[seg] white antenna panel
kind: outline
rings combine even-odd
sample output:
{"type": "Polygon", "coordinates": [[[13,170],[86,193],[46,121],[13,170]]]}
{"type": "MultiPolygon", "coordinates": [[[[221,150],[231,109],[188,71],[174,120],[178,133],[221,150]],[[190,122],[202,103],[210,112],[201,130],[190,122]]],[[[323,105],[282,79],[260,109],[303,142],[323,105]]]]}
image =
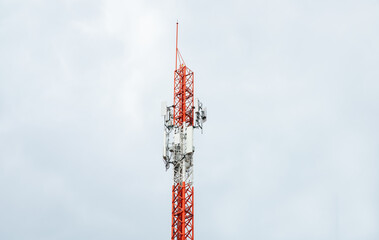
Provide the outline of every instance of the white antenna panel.
{"type": "Polygon", "coordinates": [[[196,113],[199,111],[199,100],[196,98],[194,102],[194,105],[195,109],[194,109],[196,113]]]}
{"type": "Polygon", "coordinates": [[[178,132],[179,133],[174,133],[174,144],[179,144],[180,142],[180,133],[178,132]]]}
{"type": "Polygon", "coordinates": [[[190,126],[186,128],[186,154],[192,153],[193,151],[193,128],[194,127],[190,126]]]}
{"type": "Polygon", "coordinates": [[[162,102],[161,105],[161,116],[166,116],[167,112],[167,107],[166,102],[162,102]]]}
{"type": "Polygon", "coordinates": [[[163,143],[164,141],[163,148],[163,158],[166,159],[167,157],[167,151],[166,149],[167,145],[166,147],[167,142],[166,141],[167,137],[167,133],[165,131],[164,134],[164,138],[163,143]]]}

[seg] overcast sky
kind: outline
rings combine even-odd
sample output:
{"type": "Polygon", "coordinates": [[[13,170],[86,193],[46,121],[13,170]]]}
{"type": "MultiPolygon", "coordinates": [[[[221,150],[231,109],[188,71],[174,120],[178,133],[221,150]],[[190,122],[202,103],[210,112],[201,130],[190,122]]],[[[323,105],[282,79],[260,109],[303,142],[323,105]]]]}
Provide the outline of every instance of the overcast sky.
{"type": "Polygon", "coordinates": [[[175,49],[175,22],[179,20],[179,47],[186,63],[195,73],[195,95],[208,107],[208,118],[203,135],[195,133],[195,239],[326,240],[379,240],[379,0],[349,1],[272,0],[266,1],[210,1],[190,0],[174,1],[72,0],[60,1],[38,0],[0,0],[0,238],[5,240],[162,239],[170,239],[172,171],[165,172],[162,156],[163,121],[160,115],[160,101],[172,102],[175,49]]]}

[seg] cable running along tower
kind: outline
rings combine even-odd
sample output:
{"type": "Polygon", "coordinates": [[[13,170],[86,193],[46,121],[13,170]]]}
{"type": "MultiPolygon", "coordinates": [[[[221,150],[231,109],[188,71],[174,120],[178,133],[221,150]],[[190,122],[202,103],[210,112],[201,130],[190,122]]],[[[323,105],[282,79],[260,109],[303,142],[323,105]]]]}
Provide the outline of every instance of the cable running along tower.
{"type": "Polygon", "coordinates": [[[166,103],[162,103],[162,115],[164,118],[164,135],[163,158],[165,165],[167,171],[172,164],[173,169],[172,206],[171,240],[194,240],[194,200],[193,169],[194,165],[193,158],[194,149],[193,142],[193,132],[194,128],[202,129],[207,117],[206,109],[199,100],[194,98],[194,74],[186,65],[178,49],[178,23],[176,23],[176,49],[174,79],[174,104],[168,107],[166,103]]]}

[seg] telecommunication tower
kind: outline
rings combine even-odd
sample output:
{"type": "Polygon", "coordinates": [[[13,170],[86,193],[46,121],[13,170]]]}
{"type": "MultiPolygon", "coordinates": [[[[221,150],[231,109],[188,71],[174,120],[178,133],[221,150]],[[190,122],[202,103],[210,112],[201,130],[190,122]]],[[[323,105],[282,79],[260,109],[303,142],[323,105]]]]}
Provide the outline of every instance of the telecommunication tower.
{"type": "Polygon", "coordinates": [[[194,73],[186,65],[178,49],[178,23],[176,23],[176,49],[174,79],[174,104],[168,107],[166,103],[162,103],[162,115],[164,118],[164,135],[163,158],[165,165],[167,171],[172,164],[173,170],[172,206],[171,240],[194,240],[194,200],[193,169],[194,165],[193,158],[194,151],[193,138],[193,132],[194,128],[203,129],[203,124],[207,119],[207,113],[206,109],[200,101],[194,98],[194,73]]]}

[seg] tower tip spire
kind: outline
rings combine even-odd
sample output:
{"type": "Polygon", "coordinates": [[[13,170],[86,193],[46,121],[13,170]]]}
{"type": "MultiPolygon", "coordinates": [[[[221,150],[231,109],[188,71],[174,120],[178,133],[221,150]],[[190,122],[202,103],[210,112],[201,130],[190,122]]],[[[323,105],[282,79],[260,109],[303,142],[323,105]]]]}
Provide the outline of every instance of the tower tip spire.
{"type": "Polygon", "coordinates": [[[178,21],[177,19],[176,26],[176,43],[175,58],[175,72],[177,69],[177,63],[178,47],[178,21]]]}

